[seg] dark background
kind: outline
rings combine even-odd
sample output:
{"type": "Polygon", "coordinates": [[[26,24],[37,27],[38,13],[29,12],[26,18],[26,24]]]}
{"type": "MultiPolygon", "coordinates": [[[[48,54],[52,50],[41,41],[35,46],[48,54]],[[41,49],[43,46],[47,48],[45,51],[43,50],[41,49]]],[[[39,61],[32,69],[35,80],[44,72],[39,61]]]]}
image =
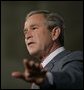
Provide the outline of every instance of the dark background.
{"type": "Polygon", "coordinates": [[[65,33],[65,48],[73,51],[76,50],[83,50],[83,1],[1,1],[1,88],[4,89],[28,89],[30,84],[25,82],[25,81],[17,79],[12,78],[11,76],[11,72],[18,70],[20,71],[24,71],[24,68],[22,62],[23,58],[28,57],[28,52],[27,52],[24,40],[23,30],[24,22],[25,17],[28,12],[33,10],[42,9],[46,9],[51,11],[56,12],[62,15],[65,21],[66,28],[65,33]]]}

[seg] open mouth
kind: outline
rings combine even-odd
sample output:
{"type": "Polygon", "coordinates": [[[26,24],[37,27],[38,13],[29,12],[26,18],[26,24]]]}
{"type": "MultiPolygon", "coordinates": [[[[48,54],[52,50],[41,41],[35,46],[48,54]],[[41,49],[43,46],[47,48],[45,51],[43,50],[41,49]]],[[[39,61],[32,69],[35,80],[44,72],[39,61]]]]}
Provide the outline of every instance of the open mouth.
{"type": "Polygon", "coordinates": [[[34,44],[34,42],[30,42],[29,41],[28,46],[32,44],[34,44]]]}

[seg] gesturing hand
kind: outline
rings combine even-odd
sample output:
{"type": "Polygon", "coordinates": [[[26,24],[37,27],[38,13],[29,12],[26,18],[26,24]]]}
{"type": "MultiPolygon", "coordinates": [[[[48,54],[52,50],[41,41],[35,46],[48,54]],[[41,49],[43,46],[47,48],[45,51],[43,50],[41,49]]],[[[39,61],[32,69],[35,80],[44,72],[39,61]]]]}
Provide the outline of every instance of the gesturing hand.
{"type": "Polygon", "coordinates": [[[25,69],[23,73],[19,72],[13,72],[12,75],[13,77],[22,79],[28,82],[33,83],[33,82],[37,84],[43,83],[41,82],[44,80],[46,73],[46,71],[43,71],[41,70],[42,68],[40,64],[41,63],[36,63],[33,61],[29,61],[25,59],[24,58],[23,62],[25,69]]]}

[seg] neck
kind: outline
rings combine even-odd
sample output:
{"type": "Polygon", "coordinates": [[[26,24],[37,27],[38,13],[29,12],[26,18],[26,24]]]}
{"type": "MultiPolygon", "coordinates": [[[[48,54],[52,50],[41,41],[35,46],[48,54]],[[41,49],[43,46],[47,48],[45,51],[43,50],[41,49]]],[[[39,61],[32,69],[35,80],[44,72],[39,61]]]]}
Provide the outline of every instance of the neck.
{"type": "Polygon", "coordinates": [[[62,46],[58,43],[57,45],[54,41],[53,43],[49,45],[49,46],[45,51],[41,52],[40,57],[39,58],[41,62],[51,53],[58,48],[62,46]]]}

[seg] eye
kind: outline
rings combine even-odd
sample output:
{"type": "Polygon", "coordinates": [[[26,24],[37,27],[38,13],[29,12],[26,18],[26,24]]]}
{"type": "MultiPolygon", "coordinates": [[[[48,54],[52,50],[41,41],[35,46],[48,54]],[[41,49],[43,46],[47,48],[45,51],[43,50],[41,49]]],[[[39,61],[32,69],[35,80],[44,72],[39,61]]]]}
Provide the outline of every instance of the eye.
{"type": "Polygon", "coordinates": [[[38,27],[33,27],[32,30],[36,30],[37,28],[38,27]]]}

